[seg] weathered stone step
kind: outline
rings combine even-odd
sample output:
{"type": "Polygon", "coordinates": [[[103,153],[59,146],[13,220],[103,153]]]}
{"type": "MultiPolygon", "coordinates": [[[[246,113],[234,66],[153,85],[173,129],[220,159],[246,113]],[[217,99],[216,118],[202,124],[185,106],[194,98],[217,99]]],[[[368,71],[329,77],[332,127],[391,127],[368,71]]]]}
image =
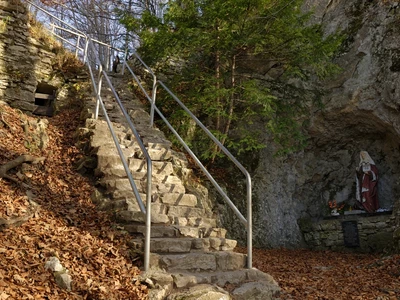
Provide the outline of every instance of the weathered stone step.
{"type": "MultiPolygon", "coordinates": [[[[182,206],[195,207],[198,205],[197,197],[193,194],[171,193],[163,193],[159,194],[152,194],[152,203],[160,203],[170,205],[182,206]]],[[[134,193],[130,190],[128,191],[117,191],[112,194],[114,199],[135,199],[134,193]]],[[[141,194],[142,198],[145,199],[145,194],[141,194]]]]}
{"type": "MultiPolygon", "coordinates": [[[[130,210],[134,210],[139,211],[140,209],[136,199],[117,200],[113,200],[106,197],[107,198],[102,198],[92,199],[93,203],[96,204],[96,205],[99,210],[115,212],[119,211],[130,210]]],[[[143,202],[145,202],[146,201],[144,197],[142,197],[143,202]]]]}
{"type": "Polygon", "coordinates": [[[182,206],[170,205],[158,203],[153,203],[152,206],[152,212],[156,213],[163,214],[176,218],[178,217],[195,218],[201,218],[207,216],[205,209],[193,207],[186,206],[182,206]]]}
{"type": "Polygon", "coordinates": [[[185,218],[187,217],[175,217],[171,220],[171,224],[182,226],[199,227],[217,227],[217,220],[214,218],[210,218],[200,217],[202,218],[191,217],[185,218]]]}
{"type": "Polygon", "coordinates": [[[172,254],[162,255],[151,253],[151,257],[150,259],[152,267],[156,267],[167,270],[168,272],[179,271],[203,272],[204,271],[231,271],[245,268],[246,262],[246,255],[230,251],[225,251],[221,252],[215,251],[217,252],[205,252],[178,254],[172,254]]]}
{"type": "MultiPolygon", "coordinates": [[[[98,148],[97,153],[97,167],[95,170],[95,175],[98,176],[103,175],[119,177],[127,177],[127,176],[122,164],[121,159],[115,146],[116,145],[107,145],[105,146],[103,145],[98,148]]],[[[131,157],[133,157],[136,151],[135,148],[123,148],[121,149],[125,158],[128,159],[131,157]]]]}
{"type": "MultiPolygon", "coordinates": [[[[141,211],[137,210],[122,210],[116,212],[115,217],[117,222],[126,223],[145,223],[146,217],[141,211]]],[[[166,225],[171,224],[170,219],[167,215],[158,213],[152,212],[151,217],[151,222],[157,224],[164,224],[166,225]]]]}
{"type": "MultiPolygon", "coordinates": [[[[217,286],[213,285],[205,284],[197,285],[186,289],[174,289],[172,293],[165,297],[161,296],[157,294],[152,294],[154,290],[151,290],[149,295],[149,299],[158,300],[183,300],[181,299],[193,300],[197,299],[204,300],[232,300],[232,298],[228,292],[217,286]]],[[[268,299],[263,299],[264,300],[270,300],[268,299]]]]}
{"type": "MultiPolygon", "coordinates": [[[[165,161],[170,159],[172,154],[172,153],[169,149],[160,147],[158,148],[147,148],[147,151],[152,161],[165,161]]],[[[145,157],[142,151],[140,150],[138,150],[136,156],[138,158],[143,158],[145,157]]]]}
{"type": "MultiPolygon", "coordinates": [[[[96,132],[90,137],[90,143],[91,147],[96,148],[107,145],[115,145],[110,131],[108,127],[107,128],[100,130],[96,130],[92,132],[96,132]]],[[[120,143],[127,138],[127,134],[122,130],[126,130],[121,128],[115,128],[115,127],[113,128],[118,140],[120,143]]]]}
{"type": "MultiPolygon", "coordinates": [[[[157,203],[153,203],[151,210],[151,218],[153,223],[172,224],[178,218],[185,218],[198,219],[203,217],[201,216],[207,216],[207,215],[204,209],[192,207],[180,206],[173,206],[162,204],[157,203]]],[[[144,222],[145,219],[143,214],[137,209],[134,209],[132,206],[132,209],[118,212],[116,216],[117,220],[125,223],[138,222],[144,222]]],[[[190,222],[187,219],[185,222],[190,222]]],[[[184,222],[183,220],[179,221],[184,222]]]]}
{"type": "Polygon", "coordinates": [[[172,272],[171,274],[173,278],[174,284],[177,288],[181,288],[193,286],[199,284],[214,284],[223,287],[227,284],[231,284],[236,286],[241,284],[245,282],[256,281],[262,281],[266,284],[276,284],[275,280],[268,274],[262,272],[257,269],[253,268],[251,269],[242,269],[230,271],[220,272],[222,271],[202,272],[172,272]]]}
{"type": "MultiPolygon", "coordinates": [[[[162,180],[158,179],[159,178],[152,179],[152,193],[172,193],[185,194],[186,190],[182,182],[178,177],[174,176],[163,176],[162,180]]],[[[112,192],[117,191],[115,190],[122,191],[129,191],[132,189],[129,180],[126,178],[119,178],[115,179],[102,179],[99,183],[104,186],[112,192]]],[[[147,180],[134,180],[137,187],[140,192],[145,193],[147,186],[147,180]]]]}
{"type": "MultiPolygon", "coordinates": [[[[160,175],[172,175],[174,171],[173,166],[171,162],[153,161],[152,162],[153,174],[160,175]]],[[[129,167],[132,172],[147,172],[147,164],[145,160],[141,159],[133,158],[129,158],[129,167]]]]}
{"type": "Polygon", "coordinates": [[[143,140],[144,145],[149,148],[161,148],[170,149],[170,148],[172,145],[173,144],[169,141],[163,138],[158,137],[154,137],[148,136],[149,137],[144,137],[143,140]]]}
{"type": "MultiPolygon", "coordinates": [[[[152,253],[186,253],[196,251],[203,251],[207,252],[214,251],[231,251],[235,248],[237,244],[236,240],[221,238],[210,237],[206,238],[152,238],[150,248],[152,253]]],[[[132,246],[136,249],[143,249],[144,244],[143,239],[136,239],[130,241],[131,246],[132,246]]]]}
{"type": "MultiPolygon", "coordinates": [[[[190,237],[195,238],[210,237],[214,237],[225,238],[227,230],[223,228],[211,227],[194,227],[173,225],[167,226],[160,225],[154,224],[151,229],[151,237],[154,238],[162,237],[179,238],[190,237]]],[[[123,226],[125,230],[131,233],[139,233],[144,235],[146,231],[146,227],[142,224],[127,224],[123,226]]]]}

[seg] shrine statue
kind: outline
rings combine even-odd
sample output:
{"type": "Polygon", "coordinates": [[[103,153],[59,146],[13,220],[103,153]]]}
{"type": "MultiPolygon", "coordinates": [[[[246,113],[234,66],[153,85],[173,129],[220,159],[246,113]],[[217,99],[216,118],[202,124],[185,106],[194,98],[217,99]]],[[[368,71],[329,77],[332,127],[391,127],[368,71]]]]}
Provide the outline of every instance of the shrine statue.
{"type": "Polygon", "coordinates": [[[372,213],[376,211],[379,207],[377,191],[378,175],[378,171],[374,162],[370,156],[367,151],[360,151],[360,162],[358,167],[356,170],[356,198],[360,207],[361,205],[366,212],[372,213]]]}

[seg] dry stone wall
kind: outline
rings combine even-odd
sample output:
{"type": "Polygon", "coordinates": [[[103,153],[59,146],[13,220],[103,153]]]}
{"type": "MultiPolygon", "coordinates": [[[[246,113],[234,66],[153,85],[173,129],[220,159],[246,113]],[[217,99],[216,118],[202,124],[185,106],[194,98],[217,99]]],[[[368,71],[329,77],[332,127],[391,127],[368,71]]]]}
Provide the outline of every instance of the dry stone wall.
{"type": "Polygon", "coordinates": [[[53,86],[56,90],[61,92],[57,105],[58,109],[67,104],[67,99],[70,95],[70,91],[75,87],[71,85],[78,81],[85,81],[88,77],[81,74],[75,75],[76,78],[65,78],[64,74],[60,73],[57,61],[57,55],[59,48],[57,43],[53,43],[51,39],[46,33],[45,29],[40,30],[40,26],[33,26],[29,19],[27,7],[18,0],[11,1],[0,1],[0,98],[12,106],[20,109],[26,112],[32,112],[37,106],[35,103],[35,92],[39,82],[53,86]]]}
{"type": "Polygon", "coordinates": [[[303,219],[299,223],[304,236],[304,239],[308,247],[318,250],[350,251],[363,252],[390,251],[393,247],[393,236],[394,216],[381,215],[373,216],[353,216],[350,215],[346,216],[334,217],[316,222],[311,222],[303,219]],[[345,238],[344,234],[343,223],[347,223],[353,221],[357,228],[357,234],[350,228],[350,233],[345,238]]]}

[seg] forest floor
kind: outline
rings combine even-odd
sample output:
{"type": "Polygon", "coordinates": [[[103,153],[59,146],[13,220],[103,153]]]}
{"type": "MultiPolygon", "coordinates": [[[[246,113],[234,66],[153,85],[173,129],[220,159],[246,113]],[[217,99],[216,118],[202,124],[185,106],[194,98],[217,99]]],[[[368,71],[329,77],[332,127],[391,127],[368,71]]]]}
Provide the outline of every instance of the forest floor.
{"type": "MultiPolygon", "coordinates": [[[[141,262],[138,257],[129,247],[129,238],[106,214],[96,210],[90,199],[94,186],[93,178],[82,176],[76,169],[77,163],[84,155],[76,145],[76,133],[81,123],[78,110],[66,110],[48,120],[49,146],[43,151],[34,145],[34,132],[24,125],[35,119],[0,103],[0,167],[24,154],[46,158],[35,164],[22,163],[6,173],[16,181],[0,177],[0,300],[27,299],[147,299],[147,287],[138,281],[133,281],[140,273],[141,262]],[[57,256],[72,276],[73,286],[70,292],[63,290],[57,286],[50,271],[45,271],[45,263],[50,256],[57,256]],[[31,213],[30,217],[13,227],[8,221],[22,219],[31,213]],[[31,208],[34,203],[40,205],[38,210],[31,208]]],[[[253,255],[255,267],[272,275],[282,288],[282,299],[369,299],[384,300],[400,299],[400,255],[384,256],[280,249],[270,250],[255,250],[253,255]]],[[[245,252],[244,248],[237,251],[245,252]]]]}

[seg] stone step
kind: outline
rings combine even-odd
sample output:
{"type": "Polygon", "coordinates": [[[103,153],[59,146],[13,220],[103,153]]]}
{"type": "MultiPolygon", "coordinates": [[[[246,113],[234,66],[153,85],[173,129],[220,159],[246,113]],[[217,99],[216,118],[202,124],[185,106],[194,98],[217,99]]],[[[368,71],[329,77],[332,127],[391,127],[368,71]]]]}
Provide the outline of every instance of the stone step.
{"type": "MultiPolygon", "coordinates": [[[[110,131],[108,127],[102,130],[96,130],[92,132],[96,132],[90,136],[90,144],[93,148],[97,148],[101,146],[110,145],[115,145],[110,131]]],[[[117,138],[120,143],[125,139],[127,138],[127,134],[121,130],[117,130],[113,128],[115,132],[117,138]]]]}
{"type": "MultiPolygon", "coordinates": [[[[120,211],[131,210],[139,211],[140,209],[138,204],[136,200],[113,200],[105,198],[99,198],[101,199],[96,199],[92,201],[96,205],[99,210],[115,212],[120,211]]],[[[143,202],[145,202],[145,198],[142,197],[143,202]]]]}
{"type": "MultiPolygon", "coordinates": [[[[146,217],[141,211],[137,210],[120,210],[122,211],[117,211],[115,214],[115,218],[117,222],[126,223],[145,223],[146,217]]],[[[167,225],[171,224],[171,220],[170,219],[167,215],[163,214],[157,214],[159,213],[152,212],[151,217],[151,222],[155,224],[163,224],[167,225]]]]}
{"type": "MultiPolygon", "coordinates": [[[[170,159],[171,159],[172,152],[168,149],[164,148],[148,148],[147,151],[152,161],[166,161],[170,159]]],[[[142,159],[145,157],[142,151],[140,150],[138,150],[136,156],[137,158],[141,158],[142,159]]]]}
{"type": "MultiPolygon", "coordinates": [[[[95,170],[95,175],[98,176],[105,175],[109,176],[122,177],[127,177],[127,176],[122,164],[121,159],[116,148],[114,144],[110,144],[105,146],[103,145],[98,148],[97,153],[97,167],[95,170]]],[[[136,151],[132,146],[131,148],[123,148],[121,149],[126,160],[130,159],[129,158],[134,156],[136,151]]]]}
{"type": "MultiPolygon", "coordinates": [[[[162,204],[157,203],[153,203],[151,209],[151,218],[153,223],[172,224],[179,218],[189,218],[195,222],[203,216],[207,216],[205,210],[200,208],[180,206],[173,206],[162,204]]],[[[119,211],[116,216],[117,220],[125,223],[138,222],[144,222],[145,219],[143,214],[135,207],[132,206],[131,208],[123,211],[119,211]]],[[[179,219],[182,224],[184,222],[189,223],[189,219],[184,221],[179,219]]]]}
{"type": "MultiPolygon", "coordinates": [[[[232,298],[227,291],[217,286],[213,285],[205,284],[193,286],[192,287],[183,289],[171,289],[173,291],[166,294],[163,290],[161,294],[160,291],[155,290],[155,291],[151,290],[149,295],[149,299],[156,300],[180,300],[184,299],[191,300],[199,299],[210,300],[232,300],[232,298]]],[[[263,298],[263,300],[269,300],[264,298],[263,298]]],[[[167,288],[169,292],[170,288],[167,288]]]]}
{"type": "MultiPolygon", "coordinates": [[[[160,175],[172,175],[174,172],[172,163],[170,162],[152,161],[152,164],[153,174],[160,175]]],[[[129,158],[129,167],[132,172],[147,172],[147,164],[145,160],[141,159],[133,158],[129,158]]]]}
{"type": "Polygon", "coordinates": [[[201,272],[208,271],[231,271],[245,268],[246,264],[246,256],[247,255],[230,251],[218,251],[214,252],[204,252],[206,253],[199,252],[179,254],[170,254],[162,255],[151,253],[151,259],[150,257],[151,266],[167,270],[168,272],[181,271],[201,272]]]}
{"type": "Polygon", "coordinates": [[[254,268],[250,269],[242,269],[230,271],[220,272],[222,271],[212,272],[197,272],[193,273],[189,272],[172,272],[171,274],[173,278],[174,284],[177,288],[185,288],[199,284],[214,284],[218,286],[223,287],[228,284],[231,284],[237,286],[242,284],[246,282],[257,281],[262,281],[268,284],[276,284],[275,280],[268,274],[262,272],[257,269],[254,268]]]}
{"type": "Polygon", "coordinates": [[[182,238],[178,239],[174,238],[159,238],[151,240],[151,252],[156,253],[164,253],[189,252],[193,250],[199,250],[208,252],[211,251],[231,251],[237,246],[237,241],[229,239],[209,237],[210,238],[182,238]]]}
{"type": "MultiPolygon", "coordinates": [[[[152,194],[157,193],[172,193],[185,194],[186,190],[183,184],[179,178],[175,176],[163,176],[162,181],[158,178],[154,178],[152,182],[152,194]]],[[[110,192],[119,191],[131,191],[132,189],[129,180],[126,178],[119,178],[115,179],[103,179],[98,183],[107,188],[110,192]]],[[[147,189],[147,180],[135,180],[135,183],[139,191],[140,192],[145,193],[147,189]]]]}
{"type": "MultiPolygon", "coordinates": [[[[169,226],[153,224],[151,230],[151,237],[154,238],[166,237],[173,238],[179,238],[190,237],[195,238],[212,237],[225,238],[227,230],[223,228],[213,227],[195,227],[185,226],[171,225],[169,226]]],[[[125,224],[124,229],[129,232],[132,233],[145,235],[146,229],[145,225],[141,224],[125,224]]]]}
{"type": "MultiPolygon", "coordinates": [[[[195,195],[191,194],[167,193],[162,193],[160,194],[153,194],[151,198],[152,203],[159,204],[163,204],[181,206],[193,207],[197,206],[197,198],[195,195]]],[[[136,198],[132,190],[123,191],[117,190],[109,194],[110,198],[114,200],[127,200],[127,199],[136,201],[136,198]]],[[[146,199],[146,195],[143,193],[138,193],[141,195],[142,199],[146,199]]],[[[202,224],[198,224],[198,220],[192,220],[191,223],[200,225],[202,224]]]]}
{"type": "Polygon", "coordinates": [[[134,109],[128,110],[128,113],[131,118],[133,123],[136,124],[143,124],[149,126],[150,122],[150,116],[148,112],[147,113],[144,109],[138,108],[140,109],[134,109]]]}
{"type": "Polygon", "coordinates": [[[205,216],[211,217],[206,212],[204,209],[200,208],[185,206],[168,205],[160,203],[153,203],[152,206],[152,212],[160,214],[164,214],[175,218],[181,217],[192,218],[198,218],[207,217],[205,216]]]}
{"type": "MultiPolygon", "coordinates": [[[[213,251],[231,251],[237,246],[237,241],[229,239],[221,238],[210,237],[206,238],[152,238],[151,241],[150,251],[153,253],[184,253],[200,251],[208,252],[213,251]]],[[[130,245],[135,249],[143,249],[144,243],[144,239],[135,239],[130,241],[130,245]]]]}
{"type": "Polygon", "coordinates": [[[154,137],[148,136],[150,137],[144,137],[143,140],[144,145],[149,148],[161,148],[170,149],[172,145],[173,144],[169,141],[163,138],[158,137],[154,137]]]}
{"type": "Polygon", "coordinates": [[[200,217],[202,218],[190,217],[187,218],[183,217],[176,217],[172,219],[171,220],[171,224],[172,224],[180,226],[199,227],[217,227],[217,220],[214,218],[206,218],[200,217]]]}
{"type": "Polygon", "coordinates": [[[198,205],[198,201],[196,196],[192,194],[188,194],[168,193],[161,193],[163,194],[159,194],[153,195],[153,201],[157,203],[161,203],[169,205],[183,206],[194,207],[198,205]]]}

